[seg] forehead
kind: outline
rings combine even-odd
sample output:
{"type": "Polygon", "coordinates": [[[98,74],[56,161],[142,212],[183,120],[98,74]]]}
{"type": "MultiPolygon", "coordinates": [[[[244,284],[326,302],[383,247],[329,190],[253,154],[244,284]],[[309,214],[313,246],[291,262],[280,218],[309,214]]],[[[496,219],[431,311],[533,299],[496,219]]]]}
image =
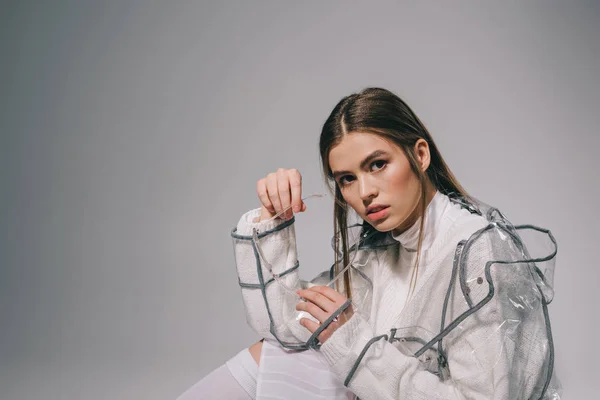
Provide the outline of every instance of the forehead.
{"type": "Polygon", "coordinates": [[[331,171],[344,170],[359,168],[361,162],[366,157],[375,151],[380,150],[392,155],[403,154],[402,150],[395,144],[378,135],[364,132],[353,132],[344,136],[340,142],[332,148],[329,154],[329,163],[331,171]]]}

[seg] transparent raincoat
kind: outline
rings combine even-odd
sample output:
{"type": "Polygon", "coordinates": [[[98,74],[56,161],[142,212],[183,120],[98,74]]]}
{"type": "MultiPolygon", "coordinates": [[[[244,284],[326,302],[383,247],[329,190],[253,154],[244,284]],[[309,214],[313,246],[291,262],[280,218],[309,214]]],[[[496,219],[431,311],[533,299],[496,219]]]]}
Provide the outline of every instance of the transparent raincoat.
{"type": "Polygon", "coordinates": [[[249,325],[261,336],[274,339],[284,348],[294,350],[318,349],[329,344],[318,344],[317,335],[351,303],[354,313],[346,324],[352,324],[358,332],[352,343],[344,343],[344,353],[331,366],[346,386],[360,398],[423,399],[560,399],[561,388],[554,374],[554,348],[548,310],[553,294],[552,287],[556,242],[550,231],[531,225],[513,225],[499,210],[480,201],[449,194],[449,200],[469,211],[472,216],[469,229],[462,229],[446,254],[439,254],[441,267],[418,276],[421,284],[396,320],[382,328],[374,328],[377,315],[373,300],[382,296],[377,287],[376,270],[398,251],[399,243],[389,235],[367,230],[361,225],[348,228],[361,231],[351,248],[350,270],[353,296],[312,335],[298,320],[308,316],[294,309],[300,299],[294,290],[315,285],[329,285],[343,292],[342,275],[334,276],[332,267],[309,282],[299,279],[293,218],[287,221],[273,220],[261,222],[262,231],[242,232],[232,231],[238,274],[249,325]]]}

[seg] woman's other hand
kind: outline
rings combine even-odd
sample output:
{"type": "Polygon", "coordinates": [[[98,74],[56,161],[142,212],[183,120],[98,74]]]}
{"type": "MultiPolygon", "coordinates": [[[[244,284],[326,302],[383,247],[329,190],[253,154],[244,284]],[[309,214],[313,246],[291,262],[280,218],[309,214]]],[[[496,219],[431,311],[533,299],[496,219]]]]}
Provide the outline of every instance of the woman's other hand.
{"type": "Polygon", "coordinates": [[[302,178],[300,172],[296,169],[286,169],[280,168],[275,172],[269,173],[267,176],[259,180],[256,185],[257,193],[262,205],[260,218],[257,222],[271,218],[284,209],[291,205],[292,209],[287,211],[278,217],[285,219],[290,219],[294,213],[306,211],[306,206],[302,200],[302,178]]]}
{"type": "MultiPolygon", "coordinates": [[[[329,317],[345,304],[348,298],[328,286],[314,286],[310,288],[298,290],[297,294],[308,301],[301,301],[296,306],[296,310],[307,312],[320,322],[319,324],[307,318],[302,318],[299,323],[306,328],[312,333],[316,331],[322,323],[326,321],[329,317]]],[[[351,317],[353,313],[351,304],[318,335],[318,339],[321,344],[325,342],[329,337],[351,317]]]]}

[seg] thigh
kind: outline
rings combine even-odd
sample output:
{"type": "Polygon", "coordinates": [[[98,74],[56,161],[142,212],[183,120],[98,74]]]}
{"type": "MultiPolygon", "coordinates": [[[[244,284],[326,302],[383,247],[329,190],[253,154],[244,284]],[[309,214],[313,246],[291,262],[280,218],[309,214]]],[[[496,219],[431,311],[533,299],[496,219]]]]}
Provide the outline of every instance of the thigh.
{"type": "Polygon", "coordinates": [[[353,394],[345,387],[340,379],[332,371],[321,353],[313,350],[301,351],[292,351],[283,349],[276,341],[265,340],[263,345],[257,382],[256,399],[276,399],[297,400],[320,399],[345,400],[353,398],[353,394]]]}

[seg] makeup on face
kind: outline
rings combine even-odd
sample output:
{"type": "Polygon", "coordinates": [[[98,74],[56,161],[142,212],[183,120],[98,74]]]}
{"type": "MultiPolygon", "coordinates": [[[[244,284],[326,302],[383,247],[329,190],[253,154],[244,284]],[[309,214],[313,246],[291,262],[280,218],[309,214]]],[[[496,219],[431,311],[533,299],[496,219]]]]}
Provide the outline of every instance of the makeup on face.
{"type": "Polygon", "coordinates": [[[345,136],[329,153],[329,166],[344,199],[361,217],[373,225],[377,230],[384,231],[392,230],[403,224],[415,209],[414,205],[420,196],[419,183],[418,179],[412,170],[409,161],[404,152],[400,147],[376,134],[359,132],[354,132],[345,136]]]}
{"type": "Polygon", "coordinates": [[[383,208],[378,211],[367,213],[367,218],[372,221],[377,221],[382,219],[388,216],[390,210],[388,205],[388,207],[383,208]]]}

